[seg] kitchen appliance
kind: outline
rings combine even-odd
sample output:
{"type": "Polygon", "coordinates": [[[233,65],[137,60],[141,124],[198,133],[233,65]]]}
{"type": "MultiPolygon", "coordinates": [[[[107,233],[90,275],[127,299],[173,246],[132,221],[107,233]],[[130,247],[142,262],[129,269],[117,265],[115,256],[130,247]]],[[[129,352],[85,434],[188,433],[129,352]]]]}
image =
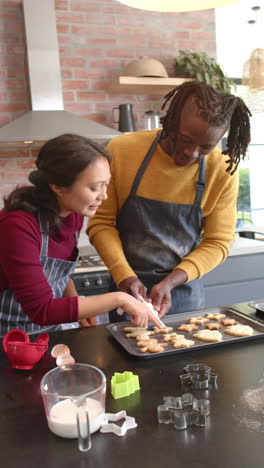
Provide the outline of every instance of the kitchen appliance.
{"type": "Polygon", "coordinates": [[[84,118],[64,110],[64,104],[61,77],[61,73],[54,0],[23,0],[23,6],[26,38],[28,69],[30,98],[32,110],[4,126],[0,130],[0,147],[22,144],[39,145],[48,140],[64,133],[74,133],[97,141],[102,144],[121,134],[117,130],[84,118]]]}
{"type": "Polygon", "coordinates": [[[157,111],[148,110],[150,111],[146,111],[144,115],[144,126],[145,130],[151,130],[156,128],[160,128],[160,121],[159,117],[160,113],[157,111]]]}
{"type": "Polygon", "coordinates": [[[117,107],[119,108],[114,108],[112,109],[113,115],[113,122],[119,124],[117,129],[121,132],[132,132],[136,131],[132,108],[133,108],[133,105],[128,103],[124,103],[126,104],[121,104],[117,107]],[[119,114],[119,116],[118,120],[115,120],[115,110],[118,110],[119,114]]]}

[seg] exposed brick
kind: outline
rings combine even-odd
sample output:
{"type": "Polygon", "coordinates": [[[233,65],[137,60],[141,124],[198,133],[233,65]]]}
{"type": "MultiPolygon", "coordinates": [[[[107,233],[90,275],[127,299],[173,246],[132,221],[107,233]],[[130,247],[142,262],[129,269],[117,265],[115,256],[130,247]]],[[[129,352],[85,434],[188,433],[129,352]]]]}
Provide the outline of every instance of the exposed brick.
{"type": "Polygon", "coordinates": [[[67,67],[84,67],[86,64],[86,60],[83,58],[78,57],[74,57],[66,58],[62,57],[60,60],[62,66],[67,67]]]}
{"type": "Polygon", "coordinates": [[[24,158],[29,157],[29,151],[26,149],[2,149],[1,147],[0,152],[0,158],[24,158]]]}
{"type": "Polygon", "coordinates": [[[103,2],[96,0],[98,1],[92,1],[94,2],[84,0],[80,1],[81,0],[71,0],[71,6],[73,11],[95,12],[101,11],[101,3],[103,2]]]}
{"type": "Polygon", "coordinates": [[[105,123],[106,121],[106,115],[102,113],[89,113],[87,114],[81,114],[81,117],[86,118],[90,120],[94,120],[96,122],[105,123]]]}
{"type": "Polygon", "coordinates": [[[67,92],[63,92],[63,97],[64,101],[74,101],[74,93],[70,91],[65,91],[67,92]]]}
{"type": "Polygon", "coordinates": [[[16,165],[17,169],[31,169],[35,168],[35,159],[29,158],[25,159],[20,159],[16,160],[16,165]]]}
{"type": "Polygon", "coordinates": [[[88,70],[75,70],[74,77],[77,79],[83,79],[98,78],[102,78],[104,74],[104,70],[90,69],[88,70]]]}
{"type": "Polygon", "coordinates": [[[24,88],[24,81],[20,80],[10,80],[8,81],[0,81],[0,89],[20,89],[24,88]]]}
{"type": "Polygon", "coordinates": [[[0,104],[0,112],[26,112],[27,108],[27,105],[22,103],[7,103],[3,104],[4,103],[0,104]]]}
{"type": "Polygon", "coordinates": [[[73,89],[88,89],[89,87],[89,83],[87,80],[83,81],[77,80],[63,80],[63,87],[68,90],[73,89]]]}
{"type": "Polygon", "coordinates": [[[62,71],[61,69],[61,74],[62,78],[68,79],[73,77],[73,71],[69,69],[63,69],[62,71]]]}
{"type": "Polygon", "coordinates": [[[57,29],[58,33],[68,33],[70,29],[70,26],[67,24],[57,24],[57,29]]]}
{"type": "Polygon", "coordinates": [[[84,15],[71,13],[72,12],[66,12],[60,13],[62,12],[58,13],[57,13],[56,17],[58,22],[70,23],[84,23],[86,18],[85,17],[84,15]]]}
{"type": "Polygon", "coordinates": [[[65,103],[65,110],[72,112],[81,113],[88,112],[93,110],[93,105],[89,103],[84,103],[77,102],[73,103],[65,103]]]}
{"type": "Polygon", "coordinates": [[[78,94],[77,95],[78,99],[82,101],[82,100],[95,102],[96,101],[104,101],[106,100],[106,96],[105,93],[84,92],[81,91],[76,93],[78,94]]]}
{"type": "Polygon", "coordinates": [[[104,51],[103,48],[96,48],[80,47],[76,47],[75,52],[76,55],[79,56],[93,56],[97,57],[103,55],[104,51]]]}
{"type": "Polygon", "coordinates": [[[66,10],[68,9],[69,1],[70,0],[55,0],[55,8],[59,10],[66,10]]]}

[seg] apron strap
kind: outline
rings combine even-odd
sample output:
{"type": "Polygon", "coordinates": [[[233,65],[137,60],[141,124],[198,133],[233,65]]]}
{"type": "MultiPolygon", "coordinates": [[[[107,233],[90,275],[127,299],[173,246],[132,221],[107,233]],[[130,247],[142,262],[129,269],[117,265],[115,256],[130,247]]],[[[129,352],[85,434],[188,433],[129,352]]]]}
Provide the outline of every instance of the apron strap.
{"type": "Polygon", "coordinates": [[[139,184],[147,166],[153,154],[154,153],[160,139],[161,133],[161,131],[159,131],[156,136],[151,145],[148,151],[139,168],[134,180],[133,184],[131,188],[130,195],[135,195],[137,191],[139,184]]]}
{"type": "Polygon", "coordinates": [[[41,248],[40,257],[47,257],[48,252],[49,232],[49,224],[48,220],[43,219],[43,218],[40,213],[38,215],[40,227],[41,235],[42,239],[42,243],[41,248]]]}
{"type": "Polygon", "coordinates": [[[196,185],[196,193],[194,202],[194,206],[201,206],[201,203],[203,195],[205,188],[205,162],[204,157],[203,155],[200,159],[199,166],[199,172],[198,179],[196,185]]]}

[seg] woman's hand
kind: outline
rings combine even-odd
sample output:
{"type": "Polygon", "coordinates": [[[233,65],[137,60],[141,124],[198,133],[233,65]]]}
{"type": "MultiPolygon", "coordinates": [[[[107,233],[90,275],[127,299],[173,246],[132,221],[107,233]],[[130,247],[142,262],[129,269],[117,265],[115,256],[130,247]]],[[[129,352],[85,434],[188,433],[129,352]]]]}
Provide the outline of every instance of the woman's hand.
{"type": "Polygon", "coordinates": [[[91,318],[83,319],[79,320],[80,327],[88,327],[95,326],[96,324],[96,317],[89,317],[91,318]]]}
{"type": "Polygon", "coordinates": [[[126,312],[130,315],[130,319],[132,323],[136,326],[141,327],[148,327],[148,322],[152,322],[156,326],[161,329],[162,327],[159,321],[151,312],[150,308],[144,303],[136,299],[132,296],[125,293],[117,293],[122,294],[121,299],[121,303],[120,307],[126,312]]]}

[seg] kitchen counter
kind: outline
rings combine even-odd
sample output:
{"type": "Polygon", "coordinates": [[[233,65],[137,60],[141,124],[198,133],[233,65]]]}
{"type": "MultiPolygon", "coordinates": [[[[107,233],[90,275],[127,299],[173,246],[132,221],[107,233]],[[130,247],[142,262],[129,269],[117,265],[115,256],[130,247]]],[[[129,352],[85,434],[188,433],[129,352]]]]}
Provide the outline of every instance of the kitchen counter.
{"type": "MultiPolygon", "coordinates": [[[[263,446],[264,414],[262,410],[263,422],[259,428],[254,428],[248,423],[241,424],[233,417],[238,401],[247,390],[259,388],[263,383],[263,339],[249,341],[201,350],[184,352],[174,355],[149,359],[137,359],[129,356],[109,334],[104,325],[91,328],[50,333],[49,352],[54,344],[61,343],[68,345],[77,362],[88,363],[100,368],[106,375],[108,384],[106,406],[107,412],[116,412],[124,408],[130,416],[134,416],[139,427],[129,431],[123,438],[112,434],[95,433],[92,437],[92,449],[86,453],[79,453],[77,446],[77,441],[64,439],[55,436],[49,431],[45,417],[39,387],[42,376],[56,364],[49,353],[30,371],[19,371],[11,368],[3,351],[0,352],[0,388],[1,392],[0,407],[0,427],[1,467],[36,468],[125,468],[159,468],[163,467],[192,468],[263,468],[263,446]],[[191,427],[182,431],[177,431],[171,426],[158,424],[156,406],[161,403],[163,395],[179,396],[182,392],[179,380],[179,376],[185,366],[193,362],[208,364],[218,376],[218,388],[210,388],[206,395],[210,400],[212,409],[208,424],[206,428],[191,427]],[[110,380],[114,372],[122,372],[127,369],[139,375],[141,390],[126,398],[114,400],[110,393],[110,380]]],[[[238,304],[237,308],[248,313],[256,313],[245,304],[238,304]]],[[[199,395],[205,397],[204,393],[200,391],[199,395]]],[[[264,410],[264,403],[262,399],[261,404],[264,410]]]]}

